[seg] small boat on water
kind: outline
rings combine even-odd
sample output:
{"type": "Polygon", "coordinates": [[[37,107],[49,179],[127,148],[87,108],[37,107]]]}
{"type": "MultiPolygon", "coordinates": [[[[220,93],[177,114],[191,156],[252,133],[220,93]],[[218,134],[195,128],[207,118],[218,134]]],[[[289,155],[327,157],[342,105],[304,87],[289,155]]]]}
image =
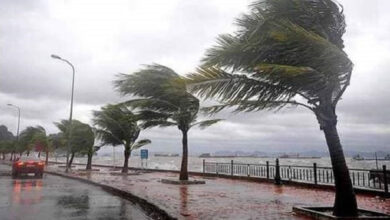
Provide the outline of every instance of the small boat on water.
{"type": "Polygon", "coordinates": [[[218,155],[212,155],[209,153],[204,153],[200,155],[199,158],[233,158],[237,156],[225,155],[227,156],[221,156],[223,155],[219,156],[220,155],[216,156],[218,155]]]}
{"type": "Polygon", "coordinates": [[[390,154],[387,154],[385,157],[381,158],[377,158],[375,155],[375,158],[365,158],[361,157],[358,153],[357,155],[353,156],[353,160],[359,160],[357,161],[361,160],[372,161],[372,160],[381,161],[390,161],[390,154]]]}
{"type": "Polygon", "coordinates": [[[154,156],[157,157],[179,157],[179,154],[175,154],[163,153],[155,153],[154,156]]]}
{"type": "Polygon", "coordinates": [[[364,160],[363,156],[362,158],[358,153],[357,155],[353,156],[353,159],[356,160],[364,160]]]}
{"type": "Polygon", "coordinates": [[[322,157],[310,156],[300,156],[299,154],[293,155],[284,154],[279,157],[280,158],[296,159],[319,159],[322,157]]]}

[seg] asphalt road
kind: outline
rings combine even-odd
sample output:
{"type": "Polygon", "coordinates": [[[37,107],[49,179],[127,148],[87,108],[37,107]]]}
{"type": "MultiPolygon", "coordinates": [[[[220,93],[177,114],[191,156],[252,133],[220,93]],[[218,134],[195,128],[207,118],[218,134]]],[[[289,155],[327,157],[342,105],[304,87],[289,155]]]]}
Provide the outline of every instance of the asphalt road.
{"type": "Polygon", "coordinates": [[[72,220],[87,219],[117,220],[134,219],[138,220],[149,219],[138,206],[128,201],[116,196],[109,194],[98,187],[86,184],[75,180],[44,174],[43,179],[36,179],[32,177],[26,177],[18,179],[12,179],[9,173],[11,167],[4,165],[0,165],[0,220],[53,220],[68,219],[72,220]]]}

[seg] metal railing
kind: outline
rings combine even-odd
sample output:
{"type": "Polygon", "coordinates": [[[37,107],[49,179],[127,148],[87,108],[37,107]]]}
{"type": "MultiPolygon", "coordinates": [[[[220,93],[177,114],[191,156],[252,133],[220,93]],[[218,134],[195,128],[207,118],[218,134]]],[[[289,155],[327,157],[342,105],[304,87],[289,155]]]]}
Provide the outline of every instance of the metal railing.
{"type": "MultiPolygon", "coordinates": [[[[334,185],[334,175],[331,167],[318,167],[316,163],[313,163],[313,166],[285,165],[279,165],[278,160],[274,164],[270,164],[268,161],[264,164],[254,164],[236,163],[232,159],[230,163],[209,162],[203,161],[203,173],[209,173],[234,176],[243,176],[270,179],[280,179],[284,181],[301,182],[313,184],[325,184],[334,185]]],[[[382,169],[377,170],[373,169],[370,170],[366,169],[349,169],[352,183],[354,187],[367,188],[371,189],[382,190],[386,193],[389,193],[388,187],[390,176],[390,171],[386,169],[386,165],[383,165],[382,169]]]]}

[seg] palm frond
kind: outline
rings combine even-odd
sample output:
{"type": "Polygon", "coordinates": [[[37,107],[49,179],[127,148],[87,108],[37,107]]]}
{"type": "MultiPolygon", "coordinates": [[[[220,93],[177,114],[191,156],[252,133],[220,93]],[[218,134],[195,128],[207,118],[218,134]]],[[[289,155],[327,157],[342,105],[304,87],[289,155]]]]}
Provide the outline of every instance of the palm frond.
{"type": "Polygon", "coordinates": [[[47,145],[47,138],[45,129],[41,126],[37,126],[33,127],[34,126],[30,126],[21,131],[21,132],[19,136],[19,144],[20,151],[28,150],[32,150],[38,143],[39,142],[42,146],[46,147],[47,145]]]}
{"type": "Polygon", "coordinates": [[[174,112],[176,111],[181,107],[176,105],[175,104],[163,99],[149,98],[144,98],[142,99],[132,99],[124,102],[121,104],[128,106],[133,109],[140,109],[156,111],[165,112],[174,112]]]}
{"type": "Polygon", "coordinates": [[[117,79],[114,83],[115,88],[123,95],[131,94],[136,96],[147,97],[153,97],[155,98],[163,95],[167,93],[172,93],[179,92],[185,90],[185,84],[180,80],[180,76],[171,69],[165,66],[157,64],[145,65],[146,67],[132,74],[121,74],[117,75],[117,79]]]}
{"type": "Polygon", "coordinates": [[[119,79],[115,82],[115,87],[124,95],[129,94],[135,96],[140,96],[141,98],[130,100],[123,103],[125,105],[129,106],[137,112],[141,119],[143,128],[149,128],[155,126],[163,126],[180,125],[179,128],[188,128],[190,123],[194,121],[199,110],[199,100],[195,96],[188,92],[185,78],[179,75],[169,68],[158,64],[151,65],[148,65],[139,71],[132,74],[118,76],[119,79]]]}
{"type": "Polygon", "coordinates": [[[225,109],[230,108],[234,108],[233,113],[244,112],[250,112],[263,110],[267,109],[269,110],[274,109],[278,110],[288,105],[295,106],[303,106],[311,110],[313,108],[305,104],[293,100],[285,101],[270,101],[248,100],[241,100],[239,101],[232,102],[211,106],[202,108],[202,112],[206,114],[212,115],[217,113],[225,109]]]}
{"type": "Polygon", "coordinates": [[[289,89],[277,84],[274,84],[253,78],[250,78],[244,75],[235,74],[231,74],[214,67],[207,68],[199,68],[196,73],[188,75],[188,81],[190,84],[189,88],[191,92],[194,92],[198,95],[207,99],[208,98],[214,97],[223,102],[233,102],[237,100],[248,100],[254,98],[261,100],[289,100],[296,93],[293,91],[289,91],[289,89]]]}
{"type": "Polygon", "coordinates": [[[168,119],[171,115],[172,114],[168,114],[161,111],[160,111],[142,110],[138,112],[137,113],[137,114],[140,120],[168,120],[168,119]]]}
{"type": "Polygon", "coordinates": [[[204,129],[219,122],[223,120],[224,119],[212,119],[210,120],[206,120],[195,123],[190,126],[192,127],[199,126],[199,128],[204,129]]]}
{"type": "Polygon", "coordinates": [[[109,105],[102,107],[100,111],[94,111],[93,114],[94,115],[93,122],[97,129],[97,133],[99,138],[107,144],[115,145],[124,144],[127,142],[131,143],[135,141],[138,137],[140,132],[140,128],[138,124],[139,116],[136,115],[125,106],[123,105],[109,105]]]}
{"type": "Polygon", "coordinates": [[[243,48],[237,51],[236,56],[240,56],[241,60],[234,57],[228,61],[224,60],[229,56],[225,55],[226,51],[230,51],[229,46],[223,43],[223,48],[217,47],[210,50],[206,55],[205,60],[214,60],[215,66],[230,68],[240,70],[246,72],[253,72],[256,66],[263,63],[296,66],[310,67],[323,74],[333,77],[342,77],[349,71],[352,66],[351,62],[343,51],[326,39],[315,33],[304,29],[304,28],[285,19],[270,19],[263,22],[260,27],[254,30],[256,33],[251,35],[251,38],[239,40],[230,47],[236,47],[238,41],[243,48]],[[220,59],[217,57],[223,57],[220,59]]]}
{"type": "Polygon", "coordinates": [[[173,122],[165,120],[146,120],[139,125],[144,129],[146,129],[154,127],[164,127],[175,126],[179,125],[175,122],[173,122]]]}
{"type": "Polygon", "coordinates": [[[337,1],[329,0],[320,0],[322,1],[314,0],[297,1],[285,0],[258,0],[251,5],[252,9],[249,14],[245,14],[242,18],[238,19],[237,25],[241,28],[243,34],[248,34],[255,29],[259,22],[266,20],[264,19],[280,18],[287,19],[300,26],[319,35],[323,38],[328,40],[340,48],[343,48],[343,42],[342,37],[345,32],[346,23],[343,13],[343,8],[337,1]]]}
{"type": "Polygon", "coordinates": [[[272,106],[276,103],[282,103],[290,101],[294,96],[299,95],[308,100],[309,105],[317,105],[311,100],[317,100],[328,92],[333,99],[333,103],[337,103],[349,82],[353,65],[351,61],[343,50],[344,45],[341,37],[345,31],[345,22],[341,6],[331,0],[299,0],[295,1],[287,0],[259,0],[250,6],[250,12],[242,16],[236,23],[239,27],[238,31],[233,34],[220,35],[217,41],[217,45],[208,50],[203,60],[204,66],[194,74],[190,75],[190,82],[194,83],[193,91],[206,98],[214,97],[225,103],[232,104],[236,101],[255,101],[261,103],[268,102],[272,104],[263,106],[272,106]],[[231,72],[229,77],[223,70],[231,72]]]}
{"type": "Polygon", "coordinates": [[[243,50],[244,50],[243,45],[240,41],[240,39],[232,35],[228,34],[223,34],[225,35],[220,35],[217,39],[217,45],[207,50],[206,57],[202,58],[203,66],[208,67],[213,67],[211,66],[219,67],[228,66],[234,71],[238,70],[242,70],[242,68],[246,62],[252,54],[250,51],[245,51],[246,52],[244,55],[243,50]]]}
{"type": "Polygon", "coordinates": [[[71,148],[71,152],[75,153],[76,152],[84,153],[88,151],[91,147],[93,147],[95,136],[90,125],[81,122],[77,120],[72,120],[71,127],[72,125],[72,134],[71,139],[68,139],[69,125],[69,120],[63,120],[60,122],[55,122],[55,125],[59,128],[61,132],[61,136],[62,136],[65,142],[70,143],[71,148]]]}
{"type": "Polygon", "coordinates": [[[102,143],[109,145],[115,146],[120,145],[125,143],[119,138],[115,136],[115,135],[108,131],[101,129],[95,129],[96,137],[102,141],[102,143]]]}
{"type": "Polygon", "coordinates": [[[327,84],[326,76],[322,74],[310,67],[305,67],[285,65],[273,64],[268,64],[264,63],[259,65],[254,68],[255,71],[252,75],[253,78],[259,78],[266,81],[274,84],[278,84],[286,88],[290,88],[290,90],[294,90],[298,93],[304,94],[308,94],[308,96],[315,96],[320,93],[326,88],[327,84]]]}
{"type": "Polygon", "coordinates": [[[146,145],[151,143],[151,140],[147,139],[143,139],[138,141],[133,145],[131,146],[131,150],[135,150],[140,148],[146,145]]]}

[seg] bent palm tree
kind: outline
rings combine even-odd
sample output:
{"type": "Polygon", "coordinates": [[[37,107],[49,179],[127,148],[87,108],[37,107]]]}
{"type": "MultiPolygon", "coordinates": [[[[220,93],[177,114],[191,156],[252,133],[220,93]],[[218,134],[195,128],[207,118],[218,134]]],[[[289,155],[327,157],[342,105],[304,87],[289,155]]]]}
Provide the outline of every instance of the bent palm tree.
{"type": "Polygon", "coordinates": [[[12,153],[14,144],[15,143],[11,140],[0,140],[0,152],[2,155],[2,160],[5,160],[6,154],[11,153],[12,153]]]}
{"type": "Polygon", "coordinates": [[[87,156],[87,159],[86,170],[91,170],[92,168],[92,159],[93,155],[97,153],[97,151],[99,151],[101,149],[102,145],[96,146],[98,145],[93,145],[89,147],[86,152],[87,156]]]}
{"type": "MultiPolygon", "coordinates": [[[[77,120],[72,120],[71,127],[72,125],[72,137],[70,141],[70,152],[71,156],[67,166],[71,167],[74,157],[76,153],[84,153],[89,151],[89,149],[93,147],[95,137],[91,127],[87,124],[81,122],[77,120]]],[[[61,132],[61,135],[67,143],[68,140],[67,137],[70,137],[66,134],[69,132],[69,120],[62,120],[62,121],[58,123],[54,123],[61,132]]]]}
{"type": "Polygon", "coordinates": [[[223,104],[208,109],[210,113],[215,113],[227,107],[235,107],[235,111],[252,111],[284,107],[286,105],[302,106],[314,112],[320,125],[320,129],[324,131],[331,159],[335,179],[336,195],[334,206],[334,214],[338,216],[357,216],[357,203],[336,126],[337,122],[336,106],[341,97],[349,84],[353,66],[343,49],[343,41],[341,37],[345,31],[345,23],[343,14],[338,5],[331,0],[261,0],[252,4],[250,12],[237,20],[239,31],[232,35],[228,34],[219,37],[217,46],[208,50],[202,67],[195,73],[189,76],[193,91],[206,98],[217,97],[223,104]],[[307,102],[298,102],[303,99],[307,102]]]}
{"type": "MultiPolygon", "coordinates": [[[[64,136],[63,138],[63,133],[59,132],[61,133],[57,133],[49,134],[48,136],[50,148],[51,151],[55,152],[57,151],[61,149],[64,149],[65,143],[64,136]]],[[[57,154],[55,153],[56,157],[56,162],[57,160],[57,154]]]]}
{"type": "Polygon", "coordinates": [[[43,140],[46,138],[46,132],[44,128],[40,126],[32,127],[34,126],[30,126],[26,128],[20,133],[20,142],[19,147],[20,147],[19,151],[22,152],[27,151],[27,155],[29,155],[31,150],[35,149],[34,148],[40,152],[43,148],[43,143],[46,147],[47,143],[47,140],[43,140]],[[42,141],[42,145],[38,142],[42,141]]]}
{"type": "Polygon", "coordinates": [[[87,154],[88,158],[87,164],[86,166],[86,170],[91,170],[92,168],[92,159],[93,155],[97,153],[97,151],[99,151],[102,146],[98,145],[100,146],[95,146],[91,147],[87,154]]]}
{"type": "Polygon", "coordinates": [[[134,114],[126,107],[122,105],[108,105],[101,108],[101,111],[94,111],[93,114],[94,115],[93,122],[97,127],[95,131],[98,138],[102,141],[102,145],[113,145],[111,146],[123,145],[125,149],[124,152],[124,164],[122,169],[122,173],[128,173],[128,161],[132,151],[146,145],[152,142],[148,139],[143,139],[136,142],[139,136],[141,129],[138,125],[138,117],[134,114]]]}
{"type": "Polygon", "coordinates": [[[26,150],[27,150],[27,154],[29,154],[31,150],[35,149],[38,153],[39,158],[41,154],[41,150],[45,152],[45,162],[46,166],[48,164],[49,152],[51,148],[50,144],[50,140],[49,135],[48,137],[45,130],[43,127],[39,126],[34,127],[30,126],[23,130],[20,135],[20,147],[21,147],[20,151],[22,152],[26,150]]]}
{"type": "Polygon", "coordinates": [[[13,151],[13,143],[15,139],[14,135],[10,132],[6,126],[2,125],[0,125],[0,150],[2,154],[3,158],[4,161],[5,157],[5,154],[11,153],[11,158],[10,158],[12,161],[13,151]]]}
{"type": "Polygon", "coordinates": [[[186,81],[171,69],[165,66],[155,64],[153,65],[148,65],[143,69],[130,75],[124,74],[119,75],[119,79],[115,83],[117,90],[124,95],[132,95],[139,96],[142,98],[127,101],[125,104],[139,110],[140,117],[143,122],[141,126],[147,128],[158,126],[162,127],[173,126],[177,126],[182,133],[182,143],[183,151],[180,175],[179,180],[188,180],[188,132],[190,128],[197,125],[204,128],[218,122],[220,119],[208,120],[197,122],[197,116],[199,109],[199,100],[194,96],[187,92],[186,87],[186,81]]]}
{"type": "Polygon", "coordinates": [[[45,152],[45,164],[48,165],[49,152],[50,150],[51,149],[49,136],[47,136],[45,130],[42,130],[42,132],[39,132],[34,135],[33,138],[32,142],[34,143],[35,147],[35,148],[39,150],[39,155],[38,153],[39,157],[42,150],[43,151],[45,152]]]}

